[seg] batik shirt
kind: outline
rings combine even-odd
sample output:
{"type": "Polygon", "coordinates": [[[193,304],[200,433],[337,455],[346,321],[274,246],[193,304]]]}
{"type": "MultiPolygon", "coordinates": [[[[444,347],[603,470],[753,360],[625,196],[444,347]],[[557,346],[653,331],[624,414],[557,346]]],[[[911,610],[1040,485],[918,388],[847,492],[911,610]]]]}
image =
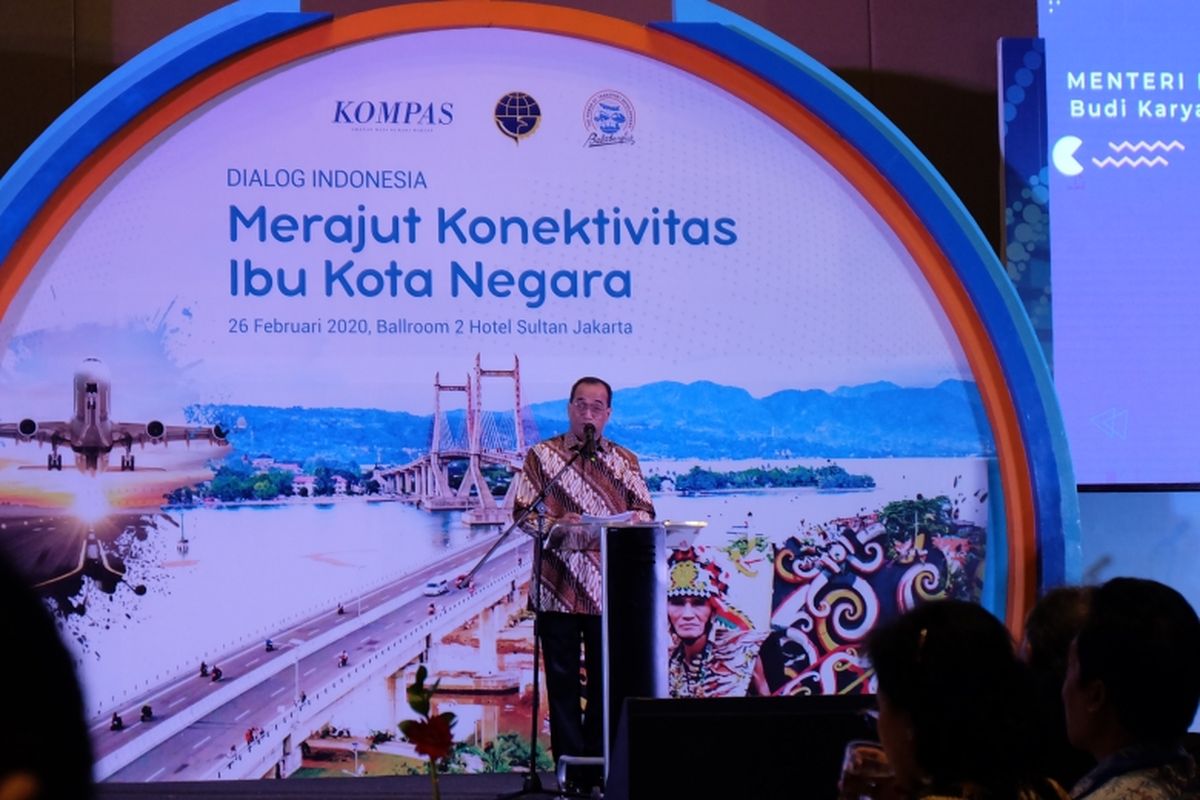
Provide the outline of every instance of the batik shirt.
{"type": "Polygon", "coordinates": [[[1196,763],[1183,747],[1172,748],[1136,746],[1119,751],[1100,762],[1072,788],[1071,797],[1076,799],[1099,800],[1175,800],[1179,798],[1197,798],[1198,792],[1196,763]]]}
{"type": "MultiPolygon", "coordinates": [[[[1015,793],[1005,792],[1009,796],[1018,800],[1070,800],[1069,795],[1057,783],[1050,779],[1044,779],[1032,784],[1024,783],[1017,787],[1015,793]]],[[[918,789],[913,796],[917,800],[984,800],[988,797],[1005,796],[992,792],[986,792],[979,788],[971,789],[960,788],[947,791],[924,787],[918,789]]]]}
{"type": "MultiPolygon", "coordinates": [[[[543,554],[540,582],[542,611],[596,615],[601,613],[602,581],[600,569],[599,538],[595,531],[576,528],[554,530],[557,520],[569,513],[606,518],[632,510],[635,521],[647,522],[654,518],[654,508],[636,456],[629,450],[607,439],[597,439],[595,460],[579,458],[558,480],[545,497],[542,533],[551,535],[543,554]]],[[[520,476],[513,514],[518,516],[528,509],[544,486],[552,480],[584,442],[569,432],[536,444],[528,453],[520,476]]],[[[538,514],[530,513],[523,522],[522,528],[533,535],[538,532],[538,514]]]]}

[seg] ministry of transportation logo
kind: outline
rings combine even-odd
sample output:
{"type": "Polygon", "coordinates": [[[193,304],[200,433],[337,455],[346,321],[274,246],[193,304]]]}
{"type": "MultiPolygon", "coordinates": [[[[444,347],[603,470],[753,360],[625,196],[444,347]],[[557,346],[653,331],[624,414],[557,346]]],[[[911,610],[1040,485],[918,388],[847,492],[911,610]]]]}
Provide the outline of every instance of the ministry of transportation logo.
{"type": "Polygon", "coordinates": [[[589,134],[584,146],[593,147],[620,144],[634,144],[632,133],[636,120],[633,104],[626,96],[616,90],[603,90],[593,95],[586,103],[583,116],[584,125],[589,134]]]}
{"type": "Polygon", "coordinates": [[[494,113],[495,122],[501,133],[511,138],[516,143],[534,133],[541,121],[541,112],[539,104],[531,95],[519,91],[506,93],[497,102],[494,113]]]}

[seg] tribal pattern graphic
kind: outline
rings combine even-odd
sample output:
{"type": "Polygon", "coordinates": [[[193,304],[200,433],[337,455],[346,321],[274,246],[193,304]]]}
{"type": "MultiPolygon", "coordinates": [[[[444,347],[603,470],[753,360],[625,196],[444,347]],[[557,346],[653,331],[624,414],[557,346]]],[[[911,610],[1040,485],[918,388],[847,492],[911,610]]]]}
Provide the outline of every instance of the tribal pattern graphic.
{"type": "Polygon", "coordinates": [[[891,502],[878,511],[807,527],[775,549],[771,633],[762,650],[765,672],[772,695],[866,693],[876,690],[862,645],[877,623],[929,600],[948,597],[978,602],[981,593],[986,531],[979,526],[958,521],[947,497],[891,502]]]}

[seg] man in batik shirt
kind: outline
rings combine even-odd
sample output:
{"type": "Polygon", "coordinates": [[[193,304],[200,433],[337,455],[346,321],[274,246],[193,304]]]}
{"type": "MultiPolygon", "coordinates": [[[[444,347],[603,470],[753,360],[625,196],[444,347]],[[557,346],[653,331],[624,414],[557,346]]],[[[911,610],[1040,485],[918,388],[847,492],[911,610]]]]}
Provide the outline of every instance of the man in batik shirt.
{"type": "Polygon", "coordinates": [[[1200,702],[1200,617],[1181,593],[1166,585],[1149,579],[1116,577],[1093,589],[1091,603],[1083,625],[1071,644],[1062,691],[1068,737],[1072,745],[1092,755],[1098,764],[1072,788],[1071,797],[1077,800],[1169,800],[1200,797],[1200,781],[1195,760],[1183,744],[1200,702]]]}
{"type": "Polygon", "coordinates": [[[531,447],[524,464],[513,513],[519,518],[574,455],[582,454],[547,492],[541,515],[531,512],[521,524],[527,532],[546,534],[549,541],[543,553],[540,575],[535,573],[531,586],[531,603],[541,610],[537,624],[545,667],[549,704],[552,750],[556,758],[563,755],[598,756],[603,754],[603,696],[601,638],[602,584],[598,533],[594,525],[583,525],[583,516],[608,517],[631,512],[631,522],[651,522],[655,512],[636,455],[601,435],[611,413],[612,390],[609,384],[595,377],[582,378],[573,385],[568,403],[569,431],[531,447]],[[586,669],[586,699],[580,672],[581,648],[586,669]],[[532,593],[540,591],[540,607],[532,593]],[[591,426],[591,447],[586,434],[591,426]]]}

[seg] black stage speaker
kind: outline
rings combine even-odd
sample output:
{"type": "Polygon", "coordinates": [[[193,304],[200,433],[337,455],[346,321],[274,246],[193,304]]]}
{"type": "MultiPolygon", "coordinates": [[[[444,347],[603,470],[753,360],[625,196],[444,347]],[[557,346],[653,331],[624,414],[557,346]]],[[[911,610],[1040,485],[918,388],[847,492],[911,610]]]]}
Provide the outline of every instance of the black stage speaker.
{"type": "Polygon", "coordinates": [[[627,699],[619,720],[605,792],[605,800],[638,800],[642,798],[746,798],[786,797],[790,800],[835,800],[844,745],[852,739],[878,739],[874,721],[863,712],[876,706],[873,695],[686,699],[627,699]]]}

